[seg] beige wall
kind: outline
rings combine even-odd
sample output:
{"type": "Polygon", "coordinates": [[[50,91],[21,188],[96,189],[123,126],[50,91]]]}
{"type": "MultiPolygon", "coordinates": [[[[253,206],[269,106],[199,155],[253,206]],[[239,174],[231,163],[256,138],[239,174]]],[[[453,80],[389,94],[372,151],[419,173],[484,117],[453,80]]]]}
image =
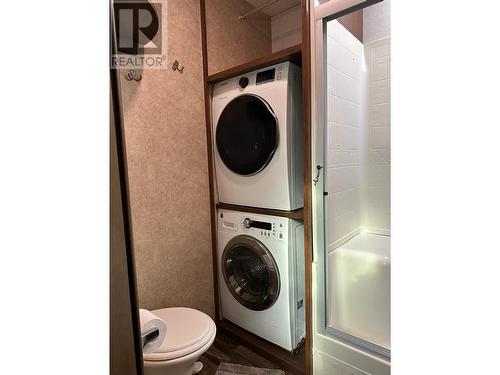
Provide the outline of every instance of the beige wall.
{"type": "Polygon", "coordinates": [[[266,55],[271,53],[272,49],[271,32],[271,18],[260,12],[251,16],[243,21],[239,20],[238,16],[254,8],[244,0],[206,0],[207,45],[208,55],[208,73],[213,74],[266,55]]]}
{"type": "Polygon", "coordinates": [[[170,70],[143,70],[141,82],[128,82],[125,78],[125,72],[121,72],[121,81],[131,200],[131,204],[139,301],[139,307],[150,309],[177,306],[186,306],[196,308],[214,316],[213,278],[212,269],[207,156],[204,109],[200,17],[199,0],[170,0],[163,3],[163,16],[168,15],[167,25],[168,47],[167,59],[170,65],[176,58],[185,68],[183,74],[170,70]]]}
{"type": "Polygon", "coordinates": [[[302,21],[301,5],[300,4],[272,17],[272,51],[275,52],[301,43],[302,39],[301,21],[302,21]]]}

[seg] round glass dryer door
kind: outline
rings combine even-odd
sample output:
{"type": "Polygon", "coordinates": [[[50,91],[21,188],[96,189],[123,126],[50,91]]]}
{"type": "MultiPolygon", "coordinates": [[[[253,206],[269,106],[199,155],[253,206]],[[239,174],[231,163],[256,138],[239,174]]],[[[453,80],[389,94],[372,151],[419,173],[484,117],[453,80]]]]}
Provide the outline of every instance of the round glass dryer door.
{"type": "Polygon", "coordinates": [[[276,116],[269,105],[260,96],[245,94],[234,99],[226,105],[219,118],[216,130],[216,143],[218,152],[226,167],[239,175],[253,175],[265,168],[271,160],[278,145],[278,125],[276,116]]]}
{"type": "Polygon", "coordinates": [[[264,310],[272,306],[278,298],[280,286],[279,272],[273,257],[269,251],[261,242],[254,238],[246,235],[241,235],[233,238],[225,247],[222,257],[222,267],[221,267],[225,282],[231,293],[241,304],[249,309],[257,311],[264,310]]]}

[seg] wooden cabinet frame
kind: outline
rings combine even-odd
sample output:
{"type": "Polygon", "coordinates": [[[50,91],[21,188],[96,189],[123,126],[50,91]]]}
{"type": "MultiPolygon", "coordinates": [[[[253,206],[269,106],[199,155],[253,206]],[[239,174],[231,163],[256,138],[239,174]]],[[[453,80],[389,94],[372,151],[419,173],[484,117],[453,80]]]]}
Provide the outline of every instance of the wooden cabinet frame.
{"type": "Polygon", "coordinates": [[[212,249],[215,304],[215,318],[217,327],[226,333],[235,337],[260,354],[276,362],[286,370],[298,374],[312,375],[312,259],[312,205],[311,148],[311,67],[310,38],[310,0],[301,0],[301,17],[302,41],[301,45],[288,48],[250,62],[209,76],[208,71],[207,36],[205,4],[205,0],[200,0],[201,31],[203,62],[203,75],[208,161],[212,242],[212,249]],[[219,288],[218,281],[216,211],[214,169],[212,136],[211,95],[213,83],[270,64],[287,60],[292,61],[302,66],[303,123],[304,133],[304,208],[299,212],[293,211],[282,213],[272,210],[259,209],[259,213],[277,214],[281,216],[304,220],[305,296],[306,320],[306,338],[300,353],[294,356],[282,349],[248,332],[243,330],[229,322],[221,319],[219,311],[219,288]]]}

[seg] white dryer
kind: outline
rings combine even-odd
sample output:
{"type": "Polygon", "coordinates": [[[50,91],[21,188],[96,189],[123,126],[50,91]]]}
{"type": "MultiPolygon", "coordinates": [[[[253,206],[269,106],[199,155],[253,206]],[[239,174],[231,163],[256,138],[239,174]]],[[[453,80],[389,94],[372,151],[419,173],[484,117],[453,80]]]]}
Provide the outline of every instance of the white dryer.
{"type": "Polygon", "coordinates": [[[284,62],[214,84],[212,107],[216,181],[220,203],[285,210],[293,210],[303,206],[303,139],[301,77],[301,68],[292,63],[284,62]]]}
{"type": "Polygon", "coordinates": [[[224,210],[218,210],[218,267],[221,313],[222,317],[246,330],[290,351],[294,350],[305,336],[305,317],[304,234],[303,223],[285,218],[224,210]]]}

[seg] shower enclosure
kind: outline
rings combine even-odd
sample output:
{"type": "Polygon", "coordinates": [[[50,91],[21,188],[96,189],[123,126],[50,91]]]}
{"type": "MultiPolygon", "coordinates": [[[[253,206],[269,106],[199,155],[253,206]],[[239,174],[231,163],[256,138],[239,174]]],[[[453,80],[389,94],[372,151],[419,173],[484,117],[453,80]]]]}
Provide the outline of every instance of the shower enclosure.
{"type": "Polygon", "coordinates": [[[385,374],[390,372],[390,123],[390,44],[389,1],[338,1],[315,1],[314,22],[314,66],[313,165],[316,175],[313,191],[315,267],[315,319],[314,360],[315,374],[332,373],[362,373],[385,374]]]}

